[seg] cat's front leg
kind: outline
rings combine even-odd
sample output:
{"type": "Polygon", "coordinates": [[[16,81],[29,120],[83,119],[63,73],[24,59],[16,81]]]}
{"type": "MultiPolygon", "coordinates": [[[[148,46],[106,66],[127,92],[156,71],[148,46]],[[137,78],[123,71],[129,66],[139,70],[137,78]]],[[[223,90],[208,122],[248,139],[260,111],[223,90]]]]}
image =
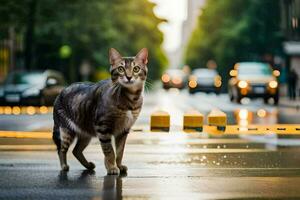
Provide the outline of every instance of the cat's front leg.
{"type": "Polygon", "coordinates": [[[110,175],[117,175],[121,172],[120,171],[116,164],[116,160],[114,151],[112,145],[111,136],[112,138],[111,134],[107,133],[98,133],[98,137],[101,143],[102,150],[105,156],[104,163],[107,170],[107,174],[110,175]]]}
{"type": "Polygon", "coordinates": [[[130,132],[128,131],[124,131],[123,133],[119,135],[115,138],[116,142],[116,153],[117,157],[116,159],[117,165],[121,173],[126,173],[127,171],[127,167],[124,165],[122,165],[123,154],[124,152],[125,145],[128,133],[130,132]]]}

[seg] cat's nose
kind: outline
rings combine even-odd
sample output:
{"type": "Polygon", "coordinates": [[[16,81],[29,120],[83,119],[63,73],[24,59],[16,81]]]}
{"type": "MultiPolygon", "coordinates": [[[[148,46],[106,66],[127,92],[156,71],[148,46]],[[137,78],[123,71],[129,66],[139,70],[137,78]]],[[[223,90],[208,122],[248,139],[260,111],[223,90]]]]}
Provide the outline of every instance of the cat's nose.
{"type": "Polygon", "coordinates": [[[128,82],[130,82],[132,78],[133,77],[127,77],[128,82]]]}

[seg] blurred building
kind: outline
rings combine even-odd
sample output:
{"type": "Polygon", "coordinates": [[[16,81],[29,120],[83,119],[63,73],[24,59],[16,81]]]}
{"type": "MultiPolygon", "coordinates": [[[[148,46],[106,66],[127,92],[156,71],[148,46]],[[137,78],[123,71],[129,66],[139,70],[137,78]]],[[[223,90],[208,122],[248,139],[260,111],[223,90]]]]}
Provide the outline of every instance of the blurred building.
{"type": "Polygon", "coordinates": [[[200,16],[201,8],[205,3],[206,0],[188,0],[187,11],[187,17],[182,26],[182,36],[181,43],[182,45],[186,45],[196,25],[199,14],[200,16]]]}
{"type": "MultiPolygon", "coordinates": [[[[286,55],[286,62],[287,70],[295,70],[298,75],[298,76],[300,80],[300,0],[281,0],[281,17],[282,21],[281,23],[282,29],[284,33],[284,37],[283,48],[286,55]]],[[[300,88],[300,81],[298,81],[298,91],[300,88]]]]}
{"type": "Polygon", "coordinates": [[[168,56],[170,59],[170,66],[176,68],[184,65],[184,63],[182,63],[183,59],[183,54],[189,39],[196,25],[199,14],[200,16],[201,8],[205,3],[206,0],[187,0],[187,12],[186,10],[187,16],[185,20],[184,20],[182,24],[181,35],[181,41],[179,46],[180,47],[175,50],[171,52],[168,52],[168,56]]]}

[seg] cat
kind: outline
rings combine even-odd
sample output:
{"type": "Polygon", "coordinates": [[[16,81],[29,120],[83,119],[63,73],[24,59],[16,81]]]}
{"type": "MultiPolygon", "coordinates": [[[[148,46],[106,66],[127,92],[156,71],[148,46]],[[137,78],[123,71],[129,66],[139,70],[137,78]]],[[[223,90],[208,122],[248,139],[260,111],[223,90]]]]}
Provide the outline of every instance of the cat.
{"type": "Polygon", "coordinates": [[[127,172],[127,168],[122,162],[125,143],[130,130],[137,118],[141,110],[143,102],[143,93],[148,71],[147,63],[148,61],[148,50],[145,48],[141,49],[135,57],[122,57],[120,53],[112,47],[109,51],[109,57],[111,78],[95,83],[75,83],[66,88],[59,94],[54,103],[53,118],[54,122],[53,135],[53,139],[57,147],[61,168],[64,171],[68,171],[69,167],[67,163],[67,153],[68,149],[76,136],[77,142],[73,150],[73,154],[84,167],[90,170],[95,169],[95,164],[86,160],[82,152],[88,145],[92,137],[98,137],[104,154],[104,162],[108,175],[114,175],[127,172]],[[115,145],[116,152],[114,152],[112,141],[112,137],[114,137],[115,145]]]}

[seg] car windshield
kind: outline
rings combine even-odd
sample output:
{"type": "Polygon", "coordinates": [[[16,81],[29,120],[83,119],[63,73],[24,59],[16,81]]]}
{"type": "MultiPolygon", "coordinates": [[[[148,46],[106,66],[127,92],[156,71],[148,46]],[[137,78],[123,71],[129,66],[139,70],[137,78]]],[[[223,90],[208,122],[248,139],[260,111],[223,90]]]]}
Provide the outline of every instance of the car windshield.
{"type": "Polygon", "coordinates": [[[193,74],[197,76],[198,77],[213,77],[217,75],[217,72],[215,70],[209,69],[196,69],[198,70],[194,70],[193,74]]]}
{"type": "Polygon", "coordinates": [[[238,68],[238,74],[243,76],[247,75],[248,76],[268,76],[272,74],[271,69],[269,65],[264,63],[242,63],[244,64],[240,64],[238,68]]]}
{"type": "Polygon", "coordinates": [[[22,84],[35,85],[39,85],[44,84],[45,80],[45,78],[42,73],[35,72],[29,73],[23,73],[19,72],[17,73],[13,73],[9,75],[8,76],[5,82],[5,84],[22,84]]]}
{"type": "Polygon", "coordinates": [[[171,76],[184,76],[184,72],[182,70],[178,69],[171,69],[173,70],[168,70],[165,72],[171,76]]]}

